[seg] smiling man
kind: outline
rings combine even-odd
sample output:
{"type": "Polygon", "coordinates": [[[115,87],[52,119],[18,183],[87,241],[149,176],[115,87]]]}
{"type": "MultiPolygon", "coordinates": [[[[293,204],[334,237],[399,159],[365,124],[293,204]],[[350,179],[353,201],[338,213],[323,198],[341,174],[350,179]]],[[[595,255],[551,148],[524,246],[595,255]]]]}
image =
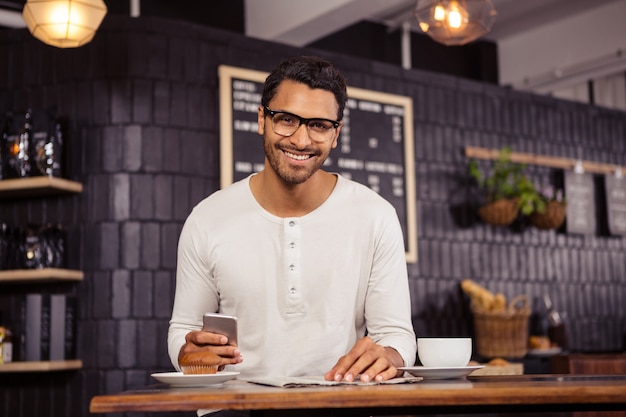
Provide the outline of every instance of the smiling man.
{"type": "Polygon", "coordinates": [[[314,57],[295,57],[282,62],[266,79],[258,115],[258,133],[262,135],[265,158],[264,170],[211,195],[196,206],[184,224],[179,243],[176,293],[168,340],[169,353],[175,368],[182,354],[202,350],[214,352],[222,358],[222,365],[241,373],[240,377],[324,375],[327,380],[386,380],[399,375],[398,367],[414,365],[417,342],[410,319],[410,304],[403,238],[397,215],[391,204],[365,186],[320,169],[339,139],[347,96],[345,81],[340,72],[327,61],[314,57]],[[200,331],[204,312],[216,312],[237,316],[239,324],[239,346],[233,346],[221,335],[200,331]]]}

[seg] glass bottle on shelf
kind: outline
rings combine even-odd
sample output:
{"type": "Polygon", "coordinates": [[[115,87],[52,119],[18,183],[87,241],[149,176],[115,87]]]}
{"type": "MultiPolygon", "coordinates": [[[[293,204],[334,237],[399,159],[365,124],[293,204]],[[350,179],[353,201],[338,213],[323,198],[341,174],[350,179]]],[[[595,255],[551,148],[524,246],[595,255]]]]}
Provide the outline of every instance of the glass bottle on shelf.
{"type": "Polygon", "coordinates": [[[13,349],[12,332],[9,327],[5,326],[4,322],[3,311],[0,310],[0,364],[12,362],[13,354],[13,349]]]}
{"type": "Polygon", "coordinates": [[[547,331],[549,339],[559,347],[566,351],[569,347],[569,342],[564,317],[564,313],[561,313],[556,310],[549,295],[545,294],[544,295],[543,299],[546,310],[546,317],[548,325],[547,331]]]}
{"type": "Polygon", "coordinates": [[[8,138],[10,130],[10,123],[11,117],[9,113],[7,113],[4,118],[2,126],[2,132],[0,132],[0,180],[4,179],[6,175],[5,168],[6,170],[7,154],[8,138]]]}
{"type": "Polygon", "coordinates": [[[15,127],[15,119],[13,113],[9,112],[4,115],[2,131],[0,139],[0,179],[6,179],[9,174],[8,166],[10,153],[13,145],[17,140],[17,130],[15,127]]]}
{"type": "Polygon", "coordinates": [[[0,270],[4,270],[9,269],[10,253],[12,241],[12,232],[10,227],[8,223],[0,222],[0,270]]]}
{"type": "Polygon", "coordinates": [[[4,364],[12,362],[13,358],[13,349],[12,332],[9,327],[4,326],[0,326],[0,364],[4,364]]]}
{"type": "Polygon", "coordinates": [[[49,131],[45,140],[36,142],[34,151],[37,174],[41,175],[61,177],[62,163],[61,159],[63,142],[63,135],[60,121],[56,119],[49,130],[49,131]]]}
{"type": "Polygon", "coordinates": [[[31,168],[29,148],[32,140],[32,126],[31,111],[29,108],[24,117],[24,122],[19,130],[18,134],[8,134],[6,139],[6,164],[7,162],[6,170],[8,178],[18,178],[29,177],[31,168]]]}

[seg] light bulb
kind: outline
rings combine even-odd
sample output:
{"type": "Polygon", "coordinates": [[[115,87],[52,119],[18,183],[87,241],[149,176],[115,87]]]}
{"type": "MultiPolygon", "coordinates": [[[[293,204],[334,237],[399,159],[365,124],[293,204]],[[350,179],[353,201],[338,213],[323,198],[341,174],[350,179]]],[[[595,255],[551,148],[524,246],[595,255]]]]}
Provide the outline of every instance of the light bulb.
{"type": "Polygon", "coordinates": [[[445,18],[446,14],[446,10],[441,4],[437,4],[435,8],[433,18],[437,21],[443,21],[445,18]]]}
{"type": "Polygon", "coordinates": [[[467,11],[455,1],[451,1],[449,5],[447,12],[447,23],[449,28],[457,30],[464,26],[467,15],[467,11]]]}
{"type": "Polygon", "coordinates": [[[55,40],[66,38],[72,31],[73,24],[69,22],[75,22],[77,18],[81,18],[76,13],[72,11],[69,4],[60,4],[49,11],[48,22],[49,20],[48,32],[51,38],[55,40]]]}
{"type": "Polygon", "coordinates": [[[448,23],[449,27],[456,29],[459,29],[462,25],[462,17],[460,13],[458,11],[454,10],[455,11],[450,11],[448,14],[448,23]]]}

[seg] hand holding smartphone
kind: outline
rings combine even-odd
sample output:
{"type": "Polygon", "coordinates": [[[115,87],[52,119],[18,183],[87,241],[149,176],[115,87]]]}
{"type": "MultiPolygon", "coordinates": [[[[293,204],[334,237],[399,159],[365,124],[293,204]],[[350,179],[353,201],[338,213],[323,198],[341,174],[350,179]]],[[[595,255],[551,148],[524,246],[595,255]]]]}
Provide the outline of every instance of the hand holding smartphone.
{"type": "Polygon", "coordinates": [[[234,316],[225,315],[214,313],[205,313],[203,317],[203,331],[221,334],[228,338],[228,344],[238,346],[237,331],[237,318],[234,316]]]}

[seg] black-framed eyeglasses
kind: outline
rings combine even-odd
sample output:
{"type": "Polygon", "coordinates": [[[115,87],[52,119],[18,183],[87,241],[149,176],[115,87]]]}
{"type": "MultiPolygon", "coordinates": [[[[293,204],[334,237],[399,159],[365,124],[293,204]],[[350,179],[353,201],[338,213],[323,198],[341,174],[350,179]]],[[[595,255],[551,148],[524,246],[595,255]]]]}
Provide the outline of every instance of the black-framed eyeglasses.
{"type": "Polygon", "coordinates": [[[264,105],[264,115],[271,117],[273,131],[278,135],[286,137],[293,135],[302,124],[306,125],[308,134],[311,140],[315,142],[325,142],[331,139],[341,122],[333,120],[321,118],[304,118],[295,114],[283,111],[278,111],[272,110],[268,107],[264,105]]]}

